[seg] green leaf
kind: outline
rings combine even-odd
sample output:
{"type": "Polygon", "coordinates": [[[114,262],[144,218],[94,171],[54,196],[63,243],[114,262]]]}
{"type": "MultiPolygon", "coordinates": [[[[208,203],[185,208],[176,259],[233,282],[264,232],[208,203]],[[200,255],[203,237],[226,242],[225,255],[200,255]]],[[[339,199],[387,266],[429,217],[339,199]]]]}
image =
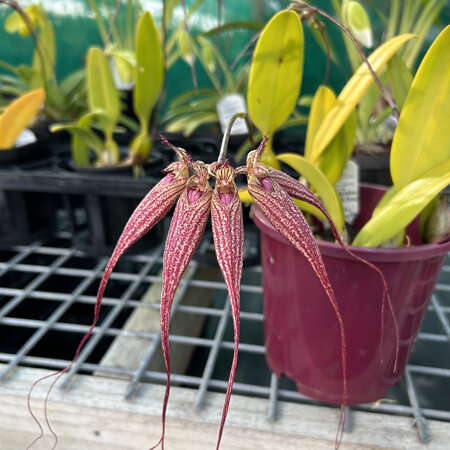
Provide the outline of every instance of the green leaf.
{"type": "MultiPolygon", "coordinates": [[[[315,136],[313,144],[314,152],[313,160],[317,160],[318,156],[323,152],[345,122],[371,84],[373,83],[373,79],[366,65],[363,63],[357,70],[345,86],[339,95],[336,104],[329,112],[320,127],[315,136]]],[[[380,71],[393,54],[403,45],[415,35],[405,34],[396,37],[386,42],[376,49],[368,58],[369,62],[376,73],[380,71]]]]}
{"type": "Polygon", "coordinates": [[[317,90],[313,98],[310,111],[306,136],[304,155],[306,159],[312,161],[314,139],[319,128],[322,122],[330,110],[336,103],[336,96],[331,88],[321,85],[317,90]]]}
{"type": "Polygon", "coordinates": [[[72,135],[72,155],[75,163],[82,166],[86,166],[90,164],[89,157],[89,149],[94,150],[98,157],[101,155],[104,147],[103,143],[99,137],[90,129],[85,127],[82,123],[76,124],[57,124],[50,127],[50,132],[67,131],[72,135]]]}
{"type": "Polygon", "coordinates": [[[354,36],[360,44],[367,48],[371,48],[373,45],[373,40],[372,31],[367,13],[361,4],[357,1],[352,0],[345,3],[345,7],[343,13],[345,23],[354,36]]]}
{"type": "Polygon", "coordinates": [[[296,104],[300,90],[303,68],[303,33],[300,20],[296,12],[290,11],[282,11],[275,15],[264,28],[256,46],[250,71],[247,95],[248,108],[251,119],[262,134],[273,133],[290,115],[296,104]]]}
{"type": "Polygon", "coordinates": [[[138,26],[136,42],[136,60],[137,66],[136,83],[134,93],[134,109],[141,122],[141,126],[146,130],[147,125],[150,119],[151,113],[160,95],[163,86],[164,78],[164,62],[162,49],[158,31],[152,17],[147,10],[141,17],[138,26]]]}
{"type": "Polygon", "coordinates": [[[399,189],[421,176],[421,174],[438,164],[450,159],[450,129],[449,125],[450,109],[450,26],[447,26],[436,39],[424,57],[414,79],[405,102],[393,140],[391,154],[391,175],[395,186],[399,189]]]}
{"type": "Polygon", "coordinates": [[[165,129],[169,132],[182,132],[184,136],[189,136],[199,127],[211,123],[217,123],[218,119],[217,112],[200,111],[180,118],[173,121],[166,125],[165,129]]]}
{"type": "Polygon", "coordinates": [[[327,147],[318,158],[317,164],[318,168],[322,171],[333,185],[339,180],[344,169],[353,151],[355,139],[357,122],[356,117],[356,112],[352,111],[346,121],[337,134],[327,147]]]}
{"type": "Polygon", "coordinates": [[[55,37],[53,27],[51,23],[47,18],[43,18],[41,24],[41,30],[39,34],[39,47],[44,63],[44,67],[42,67],[42,61],[41,57],[38,53],[38,49],[36,49],[33,56],[32,67],[33,72],[36,74],[31,87],[37,88],[40,87],[45,87],[45,84],[54,77],[56,54],[55,37]]]}
{"type": "MultiPolygon", "coordinates": [[[[315,165],[300,155],[292,153],[285,153],[277,156],[277,159],[285,163],[294,169],[304,177],[309,182],[311,186],[323,203],[339,232],[343,232],[345,221],[343,207],[340,199],[336,191],[327,178],[315,165]]],[[[316,208],[315,208],[313,208],[308,211],[318,216],[316,208]]]]}
{"type": "Polygon", "coordinates": [[[403,110],[402,109],[408,93],[413,79],[411,73],[402,59],[398,55],[394,55],[388,62],[388,71],[394,96],[399,111],[403,110]]]}
{"type": "MultiPolygon", "coordinates": [[[[27,25],[20,14],[16,10],[13,13],[9,15],[4,24],[4,28],[7,33],[13,33],[18,32],[22,37],[26,37],[30,35],[30,31],[27,25]]],[[[41,12],[41,7],[38,5],[32,5],[25,8],[24,7],[24,11],[30,20],[32,25],[36,28],[40,22],[41,12]]]]}
{"type": "Polygon", "coordinates": [[[200,34],[203,36],[216,36],[218,31],[223,32],[234,30],[244,30],[259,31],[263,29],[265,24],[264,22],[254,21],[237,21],[233,22],[222,23],[219,28],[219,26],[214,27],[205,31],[200,34]]]}
{"type": "Polygon", "coordinates": [[[194,62],[194,56],[191,48],[190,37],[188,33],[185,29],[181,29],[176,32],[178,48],[179,48],[181,57],[187,64],[191,66],[194,62]]]}
{"type": "Polygon", "coordinates": [[[413,220],[427,205],[434,197],[450,183],[450,159],[436,166],[427,172],[420,178],[404,186],[384,204],[364,227],[360,230],[352,245],[368,247],[376,247],[395,236],[413,220]]]}
{"type": "Polygon", "coordinates": [[[310,112],[306,137],[305,148],[305,158],[309,160],[319,168],[333,185],[338,181],[347,162],[353,150],[356,128],[356,113],[353,111],[347,119],[344,125],[327,147],[319,156],[316,161],[312,160],[313,152],[312,144],[316,133],[324,119],[330,110],[336,103],[336,97],[333,91],[326,86],[320,86],[314,97],[310,112]]]}
{"type": "Polygon", "coordinates": [[[87,83],[88,103],[91,111],[100,110],[105,111],[105,117],[101,120],[102,125],[105,129],[106,134],[111,133],[120,117],[121,107],[119,94],[114,84],[113,78],[108,60],[101,49],[97,47],[91,47],[88,53],[87,64],[87,83]]]}

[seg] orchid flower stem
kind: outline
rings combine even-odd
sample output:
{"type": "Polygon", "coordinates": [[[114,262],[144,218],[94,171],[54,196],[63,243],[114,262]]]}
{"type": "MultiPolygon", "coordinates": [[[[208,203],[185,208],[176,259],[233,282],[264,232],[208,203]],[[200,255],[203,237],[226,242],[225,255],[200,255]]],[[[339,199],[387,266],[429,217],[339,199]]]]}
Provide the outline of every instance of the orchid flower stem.
{"type": "Polygon", "coordinates": [[[219,165],[225,161],[226,157],[229,139],[231,132],[231,130],[235,122],[238,118],[242,118],[245,120],[249,135],[249,139],[253,147],[253,138],[252,125],[250,121],[247,113],[242,112],[234,115],[229,122],[226,130],[223,136],[219,156],[217,161],[218,165],[219,165]]]}
{"type": "Polygon", "coordinates": [[[112,20],[109,27],[108,34],[106,40],[104,44],[105,50],[109,46],[114,27],[119,13],[120,8],[122,4],[122,0],[118,0],[116,6],[112,20]]]}
{"type": "Polygon", "coordinates": [[[377,75],[373,69],[362,49],[357,41],[348,28],[343,25],[343,24],[326,12],[316,7],[314,7],[304,2],[299,1],[297,7],[295,4],[291,5],[292,9],[300,13],[300,17],[302,20],[310,17],[312,13],[317,13],[328,19],[342,30],[347,35],[354,45],[362,58],[385,100],[393,112],[398,121],[399,116],[399,112],[393,99],[389,92],[385,89],[377,75]]]}

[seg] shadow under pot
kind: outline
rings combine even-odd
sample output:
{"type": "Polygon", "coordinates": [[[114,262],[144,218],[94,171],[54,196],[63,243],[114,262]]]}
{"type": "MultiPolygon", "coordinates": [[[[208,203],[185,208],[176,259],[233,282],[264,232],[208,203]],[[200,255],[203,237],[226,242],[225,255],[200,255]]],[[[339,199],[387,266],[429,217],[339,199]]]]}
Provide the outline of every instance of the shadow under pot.
{"type": "MultiPolygon", "coordinates": [[[[396,338],[393,317],[387,305],[382,309],[382,282],[378,273],[350,256],[333,242],[317,241],[342,316],[346,338],[348,405],[373,402],[384,397],[387,391],[401,380],[446,255],[450,248],[450,236],[438,243],[420,245],[417,219],[406,229],[414,245],[409,248],[390,249],[350,247],[355,254],[376,266],[385,276],[399,330],[399,351],[397,369],[394,373],[396,338]]],[[[254,219],[261,232],[261,258],[263,275],[266,359],[271,370],[278,376],[285,375],[296,382],[300,392],[320,401],[337,404],[342,403],[343,390],[340,328],[335,313],[326,294],[307,260],[275,230],[259,209],[255,208],[254,219]]],[[[372,185],[362,185],[360,194],[362,210],[353,225],[359,230],[371,216],[373,210],[386,189],[372,185]]]]}

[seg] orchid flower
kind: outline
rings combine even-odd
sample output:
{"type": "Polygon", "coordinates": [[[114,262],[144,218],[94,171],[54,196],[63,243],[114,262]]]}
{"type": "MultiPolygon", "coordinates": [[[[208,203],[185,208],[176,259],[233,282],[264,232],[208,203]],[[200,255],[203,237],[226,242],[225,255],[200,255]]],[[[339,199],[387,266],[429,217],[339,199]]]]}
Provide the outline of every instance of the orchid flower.
{"type": "Polygon", "coordinates": [[[317,244],[307,221],[291,197],[305,201],[319,208],[327,218],[338,242],[349,254],[378,271],[383,281],[384,294],[392,311],[392,307],[384,278],[376,267],[353,254],[343,243],[325,208],[318,198],[301,183],[279,171],[266,166],[259,161],[266,139],[262,141],[258,149],[249,153],[246,165],[235,169],[223,157],[222,150],[217,162],[208,165],[200,161],[194,162],[184,149],[173,147],[163,136],[162,141],[177,153],[178,161],[171,164],[165,170],[166,175],[144,198],[130,217],[106,267],[98,290],[93,323],[79,345],[73,361],[57,375],[61,375],[71,367],[94,328],[99,316],[101,302],[108,280],[119,259],[127,249],[163,218],[177,201],[166,241],[163,259],[161,306],[160,310],[161,340],[167,375],[167,381],[162,412],[162,427],[161,438],[155,446],[164,449],[166,413],[170,390],[169,321],[174,296],[182,276],[198,246],[210,215],[217,260],[228,290],[234,329],[234,352],[224,404],[216,448],[219,448],[229,406],[237,363],[239,341],[240,289],[243,261],[244,235],[242,207],[235,181],[236,175],[246,175],[249,193],[276,230],[307,258],[319,279],[335,312],[340,331],[343,384],[342,408],[336,441],[338,447],[343,429],[347,399],[347,358],[345,332],[342,317],[317,244]],[[215,178],[215,189],[210,186],[210,178],[215,178]]]}

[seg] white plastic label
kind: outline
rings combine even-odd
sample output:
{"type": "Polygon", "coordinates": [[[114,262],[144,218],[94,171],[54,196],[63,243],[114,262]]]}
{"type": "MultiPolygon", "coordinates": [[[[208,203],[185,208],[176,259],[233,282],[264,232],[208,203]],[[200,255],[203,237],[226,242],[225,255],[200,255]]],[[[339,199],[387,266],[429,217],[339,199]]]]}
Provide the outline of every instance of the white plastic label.
{"type": "Polygon", "coordinates": [[[37,140],[35,135],[32,131],[28,129],[24,129],[20,134],[17,139],[14,145],[14,147],[19,147],[27,145],[33,143],[37,140]]]}
{"type": "Polygon", "coordinates": [[[359,166],[353,161],[350,159],[344,169],[340,178],[336,184],[335,187],[343,203],[345,219],[346,223],[352,224],[360,211],[359,184],[359,166]]]}
{"type": "MultiPolygon", "coordinates": [[[[221,98],[217,103],[216,107],[222,132],[224,134],[230,121],[233,116],[238,113],[247,113],[245,98],[239,94],[228,94],[221,98]]],[[[246,134],[248,131],[244,118],[238,118],[234,123],[230,135],[237,135],[246,134]]]]}

